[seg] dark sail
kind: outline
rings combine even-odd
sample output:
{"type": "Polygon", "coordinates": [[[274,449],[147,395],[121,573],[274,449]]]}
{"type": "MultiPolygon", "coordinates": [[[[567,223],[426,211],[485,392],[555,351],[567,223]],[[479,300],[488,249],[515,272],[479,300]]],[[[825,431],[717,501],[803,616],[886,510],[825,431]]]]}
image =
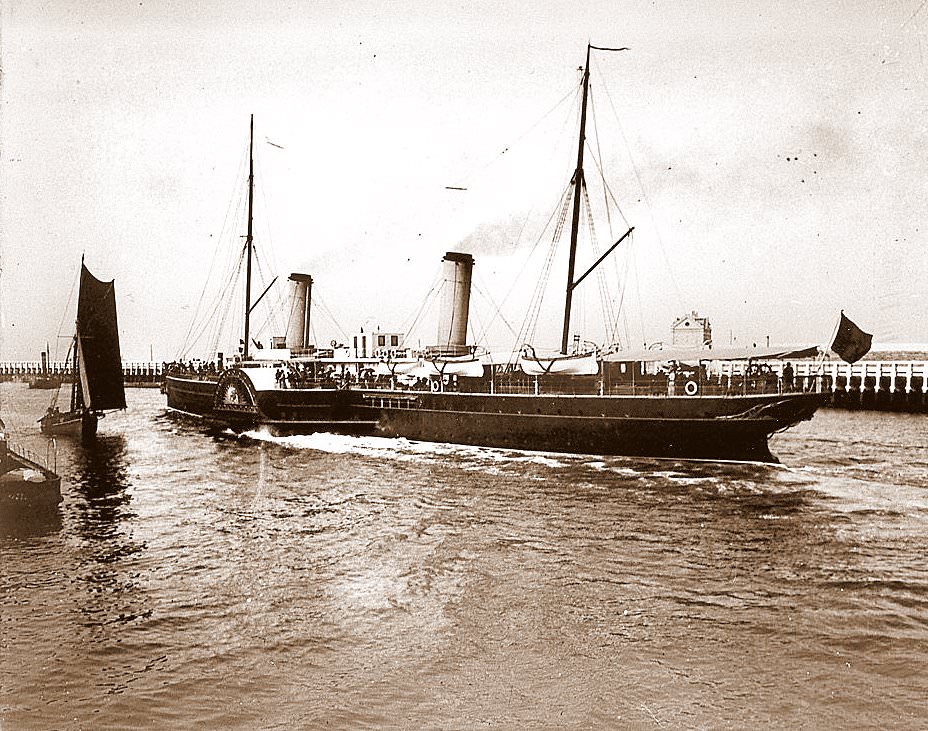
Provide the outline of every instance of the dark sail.
{"type": "Polygon", "coordinates": [[[77,320],[79,364],[84,403],[87,408],[96,411],[126,408],[117,320],[114,281],[103,282],[95,278],[82,262],[77,320]]]}

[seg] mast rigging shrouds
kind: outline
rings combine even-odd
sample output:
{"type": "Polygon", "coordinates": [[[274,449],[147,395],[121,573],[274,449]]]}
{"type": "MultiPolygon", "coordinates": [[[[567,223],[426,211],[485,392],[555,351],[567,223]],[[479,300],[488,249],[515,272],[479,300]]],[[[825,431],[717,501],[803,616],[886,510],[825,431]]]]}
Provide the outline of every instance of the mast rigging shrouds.
{"type": "Polygon", "coordinates": [[[561,348],[562,354],[567,354],[568,348],[571,308],[572,304],[573,290],[579,282],[574,280],[576,251],[578,237],[581,197],[584,184],[583,161],[589,82],[590,50],[619,51],[630,50],[626,47],[616,48],[599,47],[588,44],[582,82],[583,88],[579,137],[576,169],[573,178],[574,187],[573,206],[571,221],[571,230],[564,317],[561,348]]]}

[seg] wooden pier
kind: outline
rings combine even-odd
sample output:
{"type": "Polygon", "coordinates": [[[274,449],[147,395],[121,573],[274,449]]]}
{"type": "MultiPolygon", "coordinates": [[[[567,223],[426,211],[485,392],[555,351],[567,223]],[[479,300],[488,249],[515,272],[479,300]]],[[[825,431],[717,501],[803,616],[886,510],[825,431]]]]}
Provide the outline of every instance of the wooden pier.
{"type": "MultiPolygon", "coordinates": [[[[44,369],[42,361],[5,361],[0,363],[0,382],[17,381],[28,382],[35,378],[46,376],[61,376],[64,382],[70,383],[72,374],[72,362],[56,361],[48,362],[44,369]]],[[[123,368],[124,382],[126,386],[160,386],[163,376],[164,364],[159,362],[123,361],[123,368]]]]}
{"type": "MultiPolygon", "coordinates": [[[[801,360],[793,362],[793,390],[816,391],[831,394],[829,404],[834,408],[928,413],[928,355],[925,360],[888,361],[876,360],[863,360],[853,364],[836,361],[801,360]]],[[[724,378],[742,378],[747,370],[747,361],[721,362],[720,375],[724,378]]],[[[782,373],[785,363],[781,361],[770,361],[766,363],[782,382],[782,373]]]]}

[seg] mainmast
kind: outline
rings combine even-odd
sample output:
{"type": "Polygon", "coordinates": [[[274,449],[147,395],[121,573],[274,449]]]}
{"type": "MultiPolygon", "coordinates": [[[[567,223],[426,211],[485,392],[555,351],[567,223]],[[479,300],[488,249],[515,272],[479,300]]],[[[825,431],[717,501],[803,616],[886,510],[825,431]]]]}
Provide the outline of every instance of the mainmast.
{"type": "Polygon", "coordinates": [[[622,51],[630,49],[624,47],[618,48],[595,47],[588,43],[585,65],[583,71],[583,89],[577,159],[577,164],[573,179],[574,187],[569,258],[561,350],[561,354],[567,354],[568,346],[572,297],[573,291],[580,283],[623,240],[631,233],[632,228],[624,235],[580,277],[575,280],[575,262],[578,236],[581,196],[585,184],[583,166],[588,95],[589,89],[589,66],[591,49],[606,51],[622,51]]]}
{"type": "Polygon", "coordinates": [[[583,90],[577,159],[577,163],[574,175],[574,188],[569,258],[561,350],[561,354],[567,354],[573,289],[574,289],[575,260],[578,235],[578,229],[583,181],[583,164],[589,79],[589,63],[591,46],[588,44],[583,76],[583,90]]]}
{"type": "Polygon", "coordinates": [[[246,242],[246,255],[247,259],[246,272],[244,329],[244,339],[243,360],[248,360],[249,356],[250,330],[251,294],[253,237],[253,192],[254,186],[253,155],[253,113],[250,119],[250,130],[248,196],[248,216],[246,242]]]}

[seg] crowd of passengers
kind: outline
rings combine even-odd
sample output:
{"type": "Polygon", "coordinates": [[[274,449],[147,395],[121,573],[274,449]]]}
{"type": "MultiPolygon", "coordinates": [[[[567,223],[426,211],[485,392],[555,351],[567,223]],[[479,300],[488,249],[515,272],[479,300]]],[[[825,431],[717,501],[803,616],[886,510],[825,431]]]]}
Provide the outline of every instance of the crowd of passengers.
{"type": "MultiPolygon", "coordinates": [[[[695,381],[700,386],[714,386],[739,389],[743,386],[754,392],[786,392],[803,388],[802,380],[795,382],[793,366],[787,361],[780,375],[765,363],[750,363],[744,376],[734,376],[729,383],[728,376],[720,374],[710,376],[702,364],[697,368],[673,362],[664,368],[658,376],[661,380],[666,379],[668,394],[673,396],[677,391],[682,392],[688,382],[695,381]]],[[[345,388],[353,386],[371,387],[392,387],[411,390],[429,390],[431,383],[427,378],[391,381],[390,376],[376,374],[372,368],[363,368],[358,375],[352,371],[341,371],[330,365],[320,369],[319,364],[301,363],[287,363],[276,368],[275,381],[279,388],[292,389],[319,387],[345,388]]],[[[202,378],[216,377],[223,368],[213,361],[184,361],[180,360],[163,364],[163,374],[202,378]]],[[[454,388],[456,384],[450,383],[445,386],[454,388]]]]}
{"type": "Polygon", "coordinates": [[[792,364],[787,362],[779,375],[768,363],[749,363],[744,375],[729,376],[721,373],[709,375],[703,363],[697,368],[689,367],[672,361],[661,373],[666,378],[669,395],[673,395],[678,388],[682,388],[689,382],[694,382],[699,386],[717,386],[723,388],[740,388],[745,387],[752,392],[787,392],[803,388],[802,380],[796,381],[792,364]]]}

